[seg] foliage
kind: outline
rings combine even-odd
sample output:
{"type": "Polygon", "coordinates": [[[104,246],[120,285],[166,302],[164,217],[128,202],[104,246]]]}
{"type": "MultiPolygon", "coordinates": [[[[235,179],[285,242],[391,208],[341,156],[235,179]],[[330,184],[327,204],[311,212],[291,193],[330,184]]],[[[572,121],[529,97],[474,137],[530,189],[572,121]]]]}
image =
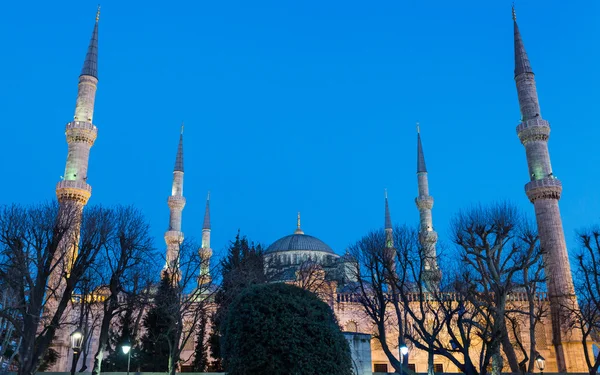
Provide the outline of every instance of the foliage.
{"type": "Polygon", "coordinates": [[[45,354],[41,363],[39,367],[38,368],[38,372],[44,372],[48,370],[50,368],[57,362],[60,357],[59,353],[54,349],[53,348],[49,348],[45,354]]]}
{"type": "Polygon", "coordinates": [[[346,375],[352,374],[352,362],[348,344],[341,332],[331,308],[312,293],[292,285],[282,284],[254,285],[241,293],[230,306],[223,327],[223,340],[224,358],[229,374],[262,375],[298,374],[309,375],[315,374],[346,375]]]}
{"type": "Polygon", "coordinates": [[[222,283],[220,288],[215,295],[215,301],[217,308],[211,318],[211,332],[208,343],[213,361],[210,365],[211,371],[223,371],[221,360],[221,326],[230,304],[241,291],[248,286],[265,283],[267,279],[265,273],[264,261],[262,249],[260,245],[256,245],[238,232],[234,241],[231,242],[226,256],[221,263],[220,268],[222,279],[222,283]]]}
{"type": "Polygon", "coordinates": [[[203,372],[207,370],[208,366],[208,355],[207,330],[208,326],[207,315],[206,311],[202,311],[200,318],[198,332],[196,340],[196,344],[194,352],[194,359],[192,363],[192,368],[194,372],[203,372]]]}
{"type": "Polygon", "coordinates": [[[145,333],[141,340],[140,360],[141,366],[141,370],[145,372],[167,372],[170,352],[169,344],[169,340],[173,340],[174,331],[170,329],[174,324],[174,317],[172,313],[172,306],[177,304],[177,295],[171,278],[168,273],[164,273],[155,296],[153,305],[149,310],[143,321],[145,333]]]}

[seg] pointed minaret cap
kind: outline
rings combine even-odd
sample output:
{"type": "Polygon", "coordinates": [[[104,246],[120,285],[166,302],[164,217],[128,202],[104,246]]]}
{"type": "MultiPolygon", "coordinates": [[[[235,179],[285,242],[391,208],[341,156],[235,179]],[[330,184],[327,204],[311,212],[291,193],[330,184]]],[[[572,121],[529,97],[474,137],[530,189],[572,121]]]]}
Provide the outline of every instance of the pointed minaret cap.
{"type": "Polygon", "coordinates": [[[184,172],[183,148],[183,125],[182,123],[180,137],[176,159],[175,164],[174,171],[177,171],[184,172]]]}
{"type": "Polygon", "coordinates": [[[387,190],[386,188],[385,190],[385,229],[392,229],[392,225],[390,212],[388,203],[387,190]]]}
{"type": "Polygon", "coordinates": [[[427,172],[425,161],[422,144],[421,142],[420,131],[420,127],[418,121],[417,124],[417,173],[427,172]]]}
{"type": "Polygon", "coordinates": [[[81,75],[88,75],[93,77],[98,78],[97,66],[98,56],[98,27],[100,12],[100,5],[98,8],[96,16],[96,20],[91,39],[88,48],[81,73],[81,75]]]}
{"type": "Polygon", "coordinates": [[[203,225],[203,229],[206,229],[210,230],[211,229],[210,218],[210,192],[208,192],[207,197],[205,212],[203,225]]]}
{"type": "Polygon", "coordinates": [[[301,221],[300,212],[298,212],[297,217],[297,228],[294,233],[295,234],[304,234],[303,230],[301,228],[301,221]]]}
{"type": "Polygon", "coordinates": [[[515,9],[513,3],[512,10],[512,16],[514,24],[514,42],[515,64],[515,69],[514,71],[515,77],[523,73],[533,73],[530,62],[527,55],[520,32],[518,26],[516,19],[516,14],[515,9]]]}

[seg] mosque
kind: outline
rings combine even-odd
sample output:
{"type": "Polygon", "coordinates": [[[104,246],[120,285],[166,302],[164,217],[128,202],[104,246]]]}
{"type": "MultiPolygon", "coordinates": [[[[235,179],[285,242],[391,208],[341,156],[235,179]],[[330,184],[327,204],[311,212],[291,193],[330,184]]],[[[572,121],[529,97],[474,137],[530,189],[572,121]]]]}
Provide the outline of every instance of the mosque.
{"type": "MultiPolygon", "coordinates": [[[[560,305],[574,299],[574,288],[558,203],[562,190],[561,183],[552,172],[548,147],[550,128],[548,121],[542,118],[538,100],[534,75],[513,10],[515,67],[514,74],[522,119],[515,131],[524,147],[529,171],[529,181],[525,186],[525,192],[534,207],[541,245],[546,251],[544,260],[547,278],[547,295],[542,296],[551,311],[543,323],[537,325],[536,338],[540,354],[546,358],[546,372],[587,372],[579,337],[568,330],[560,318],[560,305]]],[[[394,371],[376,338],[371,338],[374,328],[359,304],[355,303],[349,288],[356,280],[350,270],[355,260],[348,254],[340,255],[324,242],[302,230],[299,213],[296,229],[272,243],[264,252],[269,269],[281,281],[295,282],[307,266],[317,269],[329,286],[321,297],[330,304],[353,347],[353,356],[359,363],[357,374],[394,371]]],[[[84,208],[93,191],[88,183],[88,159],[97,134],[97,127],[93,125],[94,103],[98,79],[97,69],[98,49],[98,15],[80,76],[74,119],[66,125],[68,152],[64,177],[56,186],[56,193],[60,204],[75,203],[84,208]]],[[[432,211],[434,200],[429,194],[428,173],[421,136],[417,131],[416,148],[416,206],[420,217],[419,240],[431,260],[425,267],[429,279],[435,281],[439,276],[436,255],[437,234],[434,230],[432,211]]],[[[182,132],[179,140],[172,182],[172,192],[168,199],[170,212],[169,227],[164,236],[167,250],[167,264],[175,260],[179,244],[184,235],[181,229],[182,214],[186,201],[183,195],[184,167],[182,132]]],[[[211,256],[210,198],[208,196],[203,226],[201,255],[208,261],[211,256]]],[[[54,371],[68,371],[70,355],[65,335],[59,336],[56,345],[63,359],[55,366],[54,371]]],[[[410,356],[409,369],[418,372],[427,372],[427,354],[414,349],[410,356]]],[[[435,356],[435,372],[458,372],[457,368],[448,360],[435,356]]],[[[384,203],[384,226],[387,232],[391,231],[392,223],[386,195],[384,203]]],[[[194,346],[191,342],[183,356],[188,358],[194,346]]],[[[210,271],[207,265],[200,272],[205,274],[210,271]]],[[[528,336],[524,333],[523,342],[528,343],[528,336]]],[[[184,363],[180,371],[187,370],[184,363]]]]}

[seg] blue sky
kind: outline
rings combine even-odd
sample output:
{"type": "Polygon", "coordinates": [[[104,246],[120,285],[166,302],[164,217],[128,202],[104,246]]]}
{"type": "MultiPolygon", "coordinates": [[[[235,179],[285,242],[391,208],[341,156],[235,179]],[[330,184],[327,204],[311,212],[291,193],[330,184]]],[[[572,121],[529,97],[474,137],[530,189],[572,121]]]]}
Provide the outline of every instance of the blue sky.
{"type": "MultiPolygon", "coordinates": [[[[388,189],[393,222],[416,225],[416,120],[420,121],[434,203],[434,225],[446,243],[450,219],[457,211],[475,203],[511,200],[533,218],[533,208],[523,192],[528,176],[524,150],[514,131],[520,115],[513,77],[513,33],[509,1],[222,1],[129,1],[103,0],[99,34],[99,84],[94,121],[100,132],[91,152],[88,182],[94,187],[90,203],[137,205],[148,217],[159,248],[168,223],[167,203],[181,121],[185,121],[185,173],[183,229],[187,237],[200,237],[206,192],[211,191],[213,249],[221,252],[239,228],[252,239],[267,244],[294,231],[297,210],[302,212],[303,230],[324,240],[339,253],[368,230],[383,226],[383,190],[388,189]]],[[[63,128],[73,115],[79,74],[93,25],[97,2],[72,0],[56,2],[9,2],[0,14],[0,34],[4,52],[0,61],[0,107],[2,115],[0,203],[30,203],[53,199],[55,185],[63,173],[67,149],[63,128]]],[[[596,0],[553,1],[518,0],[516,4],[519,24],[537,79],[542,115],[552,126],[550,148],[554,172],[563,181],[562,215],[570,249],[575,250],[575,230],[600,222],[598,127],[599,6],[596,0]]]]}

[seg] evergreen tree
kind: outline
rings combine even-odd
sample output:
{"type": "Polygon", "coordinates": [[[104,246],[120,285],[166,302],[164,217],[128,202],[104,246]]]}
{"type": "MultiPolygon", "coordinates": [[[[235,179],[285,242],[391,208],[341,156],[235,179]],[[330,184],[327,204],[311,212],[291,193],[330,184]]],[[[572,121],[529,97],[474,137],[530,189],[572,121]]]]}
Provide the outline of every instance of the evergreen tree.
{"type": "Polygon", "coordinates": [[[231,242],[226,256],[221,263],[222,283],[221,287],[215,296],[215,301],[217,308],[211,319],[211,333],[209,339],[209,344],[211,355],[213,360],[208,368],[212,371],[223,371],[221,357],[221,328],[222,322],[227,312],[229,304],[237,297],[244,288],[253,285],[266,283],[267,279],[265,272],[263,253],[261,246],[248,241],[245,236],[241,236],[239,230],[234,241],[231,242]]]}
{"type": "Polygon", "coordinates": [[[207,370],[208,366],[208,356],[207,350],[208,348],[206,335],[207,331],[207,316],[206,311],[203,310],[200,317],[199,327],[197,337],[193,361],[192,366],[194,372],[203,372],[207,370]]]}
{"type": "Polygon", "coordinates": [[[140,355],[140,367],[142,371],[149,372],[164,372],[168,371],[169,356],[170,355],[169,342],[173,342],[175,333],[173,328],[175,324],[174,307],[178,306],[178,295],[173,285],[171,277],[166,272],[161,279],[153,304],[144,318],[143,323],[145,333],[141,340],[140,355]]]}

